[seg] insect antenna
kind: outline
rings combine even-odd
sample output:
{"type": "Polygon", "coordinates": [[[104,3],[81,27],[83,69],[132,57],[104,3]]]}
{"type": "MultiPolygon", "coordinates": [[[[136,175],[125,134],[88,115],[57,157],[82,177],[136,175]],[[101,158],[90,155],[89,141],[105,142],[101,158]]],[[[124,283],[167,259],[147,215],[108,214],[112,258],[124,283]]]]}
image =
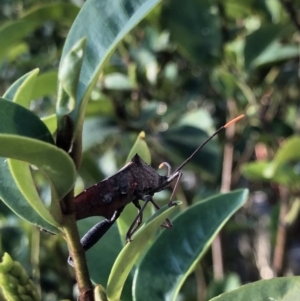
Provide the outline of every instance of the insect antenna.
{"type": "Polygon", "coordinates": [[[236,122],[243,118],[245,115],[243,114],[239,116],[230,121],[221,127],[205,141],[184,161],[172,174],[170,178],[174,178],[172,176],[174,176],[193,158],[196,153],[200,150],[214,137],[221,131],[236,122]]]}

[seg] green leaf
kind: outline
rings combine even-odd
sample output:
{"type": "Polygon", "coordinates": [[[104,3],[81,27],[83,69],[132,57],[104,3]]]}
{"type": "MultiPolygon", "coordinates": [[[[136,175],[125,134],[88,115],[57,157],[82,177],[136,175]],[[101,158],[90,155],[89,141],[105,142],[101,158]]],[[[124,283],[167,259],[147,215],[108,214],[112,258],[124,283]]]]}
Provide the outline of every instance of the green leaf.
{"type": "Polygon", "coordinates": [[[259,281],[249,284],[243,286],[235,290],[221,295],[210,300],[211,301],[238,301],[244,300],[267,301],[265,300],[291,301],[298,300],[300,292],[299,283],[300,281],[300,277],[283,277],[267,280],[263,280],[259,281]]]}
{"type": "Polygon", "coordinates": [[[77,88],[82,65],[85,52],[86,38],[80,39],[65,56],[60,65],[58,77],[59,81],[59,89],[58,98],[57,102],[56,107],[58,118],[62,118],[63,116],[68,114],[75,109],[76,101],[76,92],[77,88]]]}
{"type": "Polygon", "coordinates": [[[53,145],[36,139],[8,134],[0,134],[0,141],[1,147],[0,152],[0,156],[24,161],[36,166],[42,172],[46,175],[55,191],[57,199],[62,199],[73,187],[76,177],[76,171],[73,162],[67,153],[53,145]]]}
{"type": "Polygon", "coordinates": [[[94,297],[95,301],[107,301],[106,293],[104,288],[100,285],[96,285],[94,288],[94,297]]]}
{"type": "Polygon", "coordinates": [[[220,19],[217,13],[217,9],[211,3],[211,1],[207,0],[197,1],[199,0],[188,0],[182,5],[182,0],[171,0],[166,6],[165,4],[162,16],[162,20],[166,25],[171,34],[171,36],[177,43],[178,47],[182,54],[203,65],[203,64],[208,65],[216,62],[217,59],[220,58],[221,53],[222,41],[220,19]]]}
{"type": "Polygon", "coordinates": [[[206,295],[206,296],[208,300],[225,292],[228,292],[238,288],[241,286],[241,280],[238,274],[234,273],[230,273],[226,275],[225,275],[223,279],[215,279],[210,282],[207,288],[206,295]]]}
{"type": "Polygon", "coordinates": [[[13,178],[19,190],[34,210],[50,224],[59,227],[59,225],[50,213],[49,211],[43,203],[39,196],[35,187],[33,179],[30,170],[29,164],[21,161],[12,160],[8,160],[8,166],[11,172],[13,178]]]}
{"type": "Polygon", "coordinates": [[[57,128],[57,118],[56,114],[53,114],[42,118],[41,119],[44,123],[50,132],[50,133],[54,134],[57,128]]]}
{"type": "Polygon", "coordinates": [[[136,141],[132,148],[131,149],[128,156],[126,160],[126,164],[127,163],[133,158],[135,154],[137,154],[141,157],[143,161],[150,165],[151,163],[151,156],[150,151],[144,139],[145,139],[145,132],[142,131],[138,136],[136,141]]]}
{"type": "Polygon", "coordinates": [[[41,74],[37,77],[35,86],[33,91],[32,92],[32,99],[37,99],[44,96],[51,95],[55,95],[57,91],[57,84],[58,72],[55,70],[47,72],[41,74]]]}
{"type": "Polygon", "coordinates": [[[257,181],[268,180],[269,182],[270,178],[265,175],[265,171],[271,164],[271,162],[270,161],[260,160],[261,161],[252,162],[244,164],[241,167],[241,171],[242,173],[247,179],[257,181]]]}
{"type": "MultiPolygon", "coordinates": [[[[45,125],[38,117],[31,112],[21,106],[0,98],[0,118],[2,121],[0,124],[0,141],[1,147],[0,152],[0,156],[24,161],[37,166],[48,178],[55,192],[56,199],[61,199],[73,186],[76,176],[75,168],[73,162],[67,153],[53,145],[53,139],[45,125]]],[[[56,209],[56,214],[59,219],[60,211],[58,203],[56,209]]]]}
{"type": "Polygon", "coordinates": [[[276,41],[272,43],[254,60],[253,59],[252,66],[253,68],[257,68],[263,66],[267,64],[277,64],[290,59],[297,58],[299,55],[299,47],[296,45],[282,45],[277,41],[276,41]]]}
{"type": "Polygon", "coordinates": [[[248,195],[248,191],[244,189],[224,194],[220,194],[209,198],[204,201],[197,203],[178,215],[173,221],[173,228],[168,231],[164,231],[159,235],[146,254],[139,266],[135,275],[134,286],[134,299],[138,300],[150,301],[165,300],[167,295],[169,300],[176,300],[179,291],[183,283],[187,277],[193,270],[198,262],[209,247],[214,238],[233,213],[237,211],[245,202],[248,195]]]}
{"type": "MultiPolygon", "coordinates": [[[[116,301],[120,299],[121,294],[125,281],[138,258],[148,245],[149,241],[153,238],[156,231],[176,207],[176,206],[169,207],[168,205],[165,205],[150,218],[133,236],[131,242],[126,244],[120,253],[113,266],[108,280],[107,289],[107,296],[110,301],[116,301]]],[[[180,205],[180,202],[177,202],[177,205],[180,205]]]]}
{"type": "MultiPolygon", "coordinates": [[[[43,122],[34,114],[30,111],[19,105],[9,101],[0,98],[0,121],[1,119],[0,128],[0,134],[6,134],[19,135],[36,139],[41,140],[50,144],[55,144],[52,136],[43,122]]],[[[3,146],[1,143],[1,147],[3,146]]]]}
{"type": "Polygon", "coordinates": [[[300,177],[291,166],[283,166],[275,169],[275,165],[274,162],[266,161],[262,160],[260,161],[252,162],[241,165],[241,171],[244,176],[248,179],[254,181],[265,181],[279,184],[291,187],[293,185],[298,185],[299,181],[300,181],[300,177]]]}
{"type": "Polygon", "coordinates": [[[241,2],[238,0],[229,0],[225,2],[224,1],[224,5],[226,10],[225,14],[230,18],[241,18],[243,19],[249,17],[249,16],[252,12],[251,11],[251,7],[249,4],[250,1],[245,1],[241,2]]]}
{"type": "Polygon", "coordinates": [[[293,136],[288,139],[285,142],[279,149],[276,153],[273,160],[276,169],[279,168],[292,161],[299,161],[300,159],[300,154],[298,150],[299,150],[300,146],[300,137],[298,136],[293,136]]]}
{"type": "Polygon", "coordinates": [[[288,186],[295,185],[300,182],[300,177],[293,167],[287,164],[293,161],[300,161],[300,155],[298,151],[300,145],[300,139],[298,136],[294,136],[286,140],[286,141],[279,149],[275,155],[272,161],[261,161],[244,164],[241,168],[242,173],[249,179],[254,180],[263,180],[270,181],[288,186]]]}
{"type": "MultiPolygon", "coordinates": [[[[55,228],[49,225],[59,226],[58,224],[45,206],[37,193],[30,171],[29,164],[19,161],[1,158],[1,165],[0,169],[2,174],[1,181],[4,184],[0,190],[0,196],[3,201],[9,207],[18,215],[31,223],[36,224],[52,232],[56,232],[55,228]]],[[[0,133],[23,135],[43,140],[48,143],[54,144],[52,136],[37,116],[36,116],[29,111],[15,104],[5,100],[0,100],[0,111],[6,116],[0,119],[3,121],[0,126],[0,133]]],[[[30,95],[32,90],[37,72],[34,71],[27,74],[20,79],[16,81],[5,95],[10,98],[18,101],[24,105],[29,106],[30,95]],[[24,93],[24,102],[22,96],[22,90],[24,93]]],[[[60,212],[56,215],[60,216],[60,212]]]]}
{"type": "Polygon", "coordinates": [[[8,159],[0,157],[0,184],[1,182],[0,191],[0,199],[14,212],[19,216],[25,220],[33,224],[43,228],[53,233],[57,233],[57,228],[52,226],[48,223],[39,215],[35,211],[21,192],[16,184],[14,179],[11,174],[10,170],[8,166],[8,159]]]}
{"type": "Polygon", "coordinates": [[[64,24],[72,22],[76,16],[79,10],[77,6],[67,3],[51,3],[37,6],[27,12],[20,18],[16,20],[12,21],[5,22],[0,28],[0,42],[1,46],[0,51],[0,63],[6,58],[10,49],[13,45],[26,37],[27,35],[46,22],[46,21],[51,20],[63,22],[64,24]]]}
{"type": "Polygon", "coordinates": [[[32,92],[35,86],[36,79],[40,69],[36,69],[24,75],[11,85],[9,89],[7,90],[3,96],[3,98],[14,101],[14,102],[19,104],[25,107],[26,108],[28,108],[32,99],[32,92]]]}
{"type": "Polygon", "coordinates": [[[64,58],[78,41],[85,37],[87,38],[86,51],[79,80],[79,84],[77,90],[76,107],[70,115],[74,122],[75,126],[75,136],[80,135],[86,106],[91,92],[105,64],[109,59],[118,44],[130,30],[150,12],[162,0],[131,0],[109,1],[88,0],[83,6],[74,23],[68,35],[63,51],[61,62],[63,62],[64,58]]]}
{"type": "MultiPolygon", "coordinates": [[[[122,241],[124,241],[127,232],[129,228],[137,214],[137,210],[135,206],[131,205],[132,206],[126,206],[123,211],[121,216],[118,218],[117,222],[120,234],[122,241]]],[[[137,138],[136,142],[135,143],[130,151],[126,161],[126,163],[130,161],[133,157],[136,153],[137,154],[148,164],[152,163],[151,162],[151,155],[148,147],[144,139],[145,137],[145,133],[141,132],[137,138]]],[[[151,213],[150,212],[150,206],[149,206],[145,209],[144,216],[145,218],[149,217],[151,213]]]]}
{"type": "Polygon", "coordinates": [[[244,53],[245,64],[246,68],[253,68],[255,61],[273,42],[285,33],[290,28],[285,25],[279,24],[269,24],[261,27],[246,37],[244,53]]]}
{"type": "Polygon", "coordinates": [[[26,55],[29,53],[30,49],[30,47],[28,43],[19,41],[21,42],[16,42],[14,45],[9,48],[6,54],[7,61],[10,63],[13,63],[18,60],[18,58],[22,55],[26,55]]]}

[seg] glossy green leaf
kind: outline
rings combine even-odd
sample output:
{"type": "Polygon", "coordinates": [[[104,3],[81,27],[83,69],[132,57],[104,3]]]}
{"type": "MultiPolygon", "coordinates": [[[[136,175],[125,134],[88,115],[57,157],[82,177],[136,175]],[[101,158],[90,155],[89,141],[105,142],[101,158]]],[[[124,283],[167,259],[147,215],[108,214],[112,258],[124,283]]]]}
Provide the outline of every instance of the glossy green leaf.
{"type": "Polygon", "coordinates": [[[236,301],[247,300],[264,301],[268,300],[273,301],[294,301],[299,299],[300,289],[299,285],[300,281],[300,277],[283,277],[281,278],[276,278],[267,280],[263,280],[248,284],[241,287],[235,290],[221,295],[210,300],[211,301],[236,301]]]}
{"type": "Polygon", "coordinates": [[[21,42],[17,42],[7,50],[6,54],[6,58],[9,63],[11,63],[17,60],[22,55],[26,55],[29,53],[30,49],[30,47],[28,43],[20,41],[21,42]]]}
{"type": "Polygon", "coordinates": [[[272,43],[271,43],[268,48],[263,51],[254,61],[253,59],[252,65],[255,69],[256,68],[269,64],[283,63],[282,62],[290,59],[297,58],[299,54],[299,49],[297,45],[281,45],[281,43],[277,41],[276,41],[272,43]]]}
{"type": "Polygon", "coordinates": [[[300,137],[298,136],[292,136],[284,142],[284,143],[275,154],[273,161],[276,166],[276,168],[279,168],[284,165],[292,161],[299,161],[300,159],[300,154],[298,150],[299,150],[300,146],[300,137]]]}
{"type": "Polygon", "coordinates": [[[298,198],[296,197],[293,201],[289,210],[287,213],[284,218],[284,224],[288,226],[289,227],[297,222],[299,216],[300,210],[300,198],[298,198]]]}
{"type": "Polygon", "coordinates": [[[60,199],[64,197],[73,187],[76,177],[76,171],[73,162],[67,153],[53,145],[36,139],[8,134],[0,134],[0,141],[1,147],[0,152],[0,156],[24,161],[36,166],[46,175],[55,190],[57,198],[60,199]]]}
{"type": "Polygon", "coordinates": [[[32,92],[35,86],[36,79],[40,69],[36,69],[24,75],[20,78],[12,85],[10,87],[5,93],[3,96],[3,98],[14,101],[14,102],[19,104],[25,107],[26,108],[28,108],[31,100],[32,100],[32,92]]]}
{"type": "Polygon", "coordinates": [[[57,118],[56,114],[53,114],[42,118],[41,119],[44,123],[48,129],[51,134],[54,134],[57,128],[57,118]]]}
{"type": "Polygon", "coordinates": [[[248,195],[248,191],[244,189],[224,194],[220,194],[209,198],[204,201],[197,203],[178,215],[173,221],[173,228],[168,231],[163,231],[157,238],[144,257],[137,270],[134,282],[134,296],[135,300],[153,301],[164,300],[176,300],[179,291],[183,283],[187,277],[193,270],[198,262],[209,247],[216,235],[226,222],[245,202],[248,195]]]}
{"type": "Polygon", "coordinates": [[[0,157],[0,180],[1,184],[0,189],[0,199],[14,212],[19,216],[25,220],[33,224],[43,228],[53,233],[57,233],[57,228],[46,222],[45,219],[40,216],[32,207],[25,198],[23,194],[21,193],[12,176],[10,170],[8,166],[8,162],[7,158],[0,157]]]}
{"type": "Polygon", "coordinates": [[[241,286],[241,280],[239,275],[235,273],[228,273],[230,274],[225,274],[223,279],[215,279],[210,282],[207,288],[206,295],[207,300],[208,300],[225,292],[228,292],[238,288],[241,286]]]}
{"type": "Polygon", "coordinates": [[[275,155],[273,161],[268,163],[264,161],[251,163],[244,165],[242,168],[243,173],[248,175],[255,174],[256,179],[268,179],[273,181],[279,183],[286,185],[290,185],[294,183],[299,181],[300,177],[288,163],[294,161],[299,161],[300,157],[298,150],[300,146],[300,137],[294,136],[285,141],[285,142],[279,149],[275,155]],[[263,169],[261,168],[263,165],[263,169]],[[261,174],[261,176],[258,175],[261,174]]]}
{"type": "Polygon", "coordinates": [[[8,165],[15,183],[23,196],[35,211],[50,224],[59,227],[59,224],[55,220],[41,200],[37,192],[31,173],[29,164],[21,161],[13,160],[8,160],[8,165]]]}
{"type": "Polygon", "coordinates": [[[252,162],[244,164],[241,167],[241,171],[242,173],[247,179],[252,180],[258,181],[265,180],[270,180],[270,177],[267,177],[265,174],[265,170],[268,169],[271,164],[272,164],[271,161],[259,160],[261,161],[252,162]]]}
{"type": "Polygon", "coordinates": [[[291,166],[282,166],[279,168],[275,169],[275,165],[274,162],[266,161],[259,161],[255,162],[252,162],[241,165],[241,172],[247,179],[255,181],[264,181],[271,182],[288,186],[292,186],[293,184],[297,185],[300,181],[300,177],[291,166]]]}
{"type": "Polygon", "coordinates": [[[47,21],[52,20],[61,22],[66,23],[71,23],[75,18],[79,10],[77,6],[67,3],[53,3],[49,4],[45,4],[37,6],[33,8],[26,12],[23,16],[16,20],[5,22],[0,28],[0,42],[1,46],[0,51],[0,62],[6,59],[7,53],[14,44],[19,41],[26,37],[27,35],[47,21]]]}
{"type": "MultiPolygon", "coordinates": [[[[29,164],[21,161],[1,158],[1,181],[3,184],[0,194],[2,200],[18,215],[28,221],[52,232],[56,232],[55,228],[48,224],[58,226],[58,224],[49,212],[39,197],[30,172],[29,164]]],[[[26,135],[26,136],[40,139],[48,143],[54,143],[52,136],[47,129],[35,115],[23,108],[8,101],[0,100],[0,111],[5,115],[0,127],[0,132],[6,134],[26,135]]],[[[31,91],[33,87],[37,72],[34,71],[27,74],[15,82],[5,95],[10,98],[20,102],[25,106],[29,106],[31,91]],[[24,102],[22,96],[22,90],[24,93],[24,102]]]]}
{"type": "Polygon", "coordinates": [[[60,65],[58,77],[59,81],[59,89],[58,98],[57,102],[56,107],[58,118],[62,118],[63,116],[68,114],[74,110],[76,105],[76,93],[78,85],[81,69],[85,52],[86,39],[82,37],[72,48],[64,57],[60,65]]]}
{"type": "Polygon", "coordinates": [[[55,95],[57,92],[57,84],[58,72],[55,70],[47,72],[41,74],[37,77],[35,87],[33,91],[32,92],[32,99],[36,100],[37,99],[44,96],[51,95],[55,95]]]}
{"type": "Polygon", "coordinates": [[[215,129],[212,117],[206,109],[196,109],[198,110],[193,110],[183,114],[177,124],[180,126],[183,125],[188,125],[199,129],[207,132],[208,133],[213,134],[215,131],[215,129]],[[201,120],[201,122],[198,121],[201,120]]]}
{"type": "MultiPolygon", "coordinates": [[[[75,181],[76,174],[73,162],[67,153],[53,145],[53,139],[45,124],[35,115],[21,106],[0,98],[0,117],[2,121],[0,124],[0,144],[1,142],[0,156],[24,161],[37,166],[48,178],[52,184],[57,198],[62,198],[72,187],[75,181]]],[[[58,207],[55,214],[59,215],[60,211],[58,207]]]]}
{"type": "Polygon", "coordinates": [[[76,135],[80,133],[85,112],[85,108],[92,89],[96,82],[105,64],[109,59],[118,44],[130,30],[152,10],[161,0],[131,0],[109,1],[88,0],[84,4],[81,10],[71,28],[64,47],[61,62],[63,62],[64,58],[78,41],[85,37],[87,38],[86,53],[83,63],[77,90],[76,104],[76,108],[70,115],[74,122],[76,135]]]}
{"type": "Polygon", "coordinates": [[[19,104],[25,107],[25,108],[29,108],[31,100],[32,100],[32,92],[34,89],[36,81],[36,79],[39,73],[39,69],[35,69],[28,74],[28,76],[21,85],[20,84],[14,96],[13,101],[14,102],[19,104]]]}
{"type": "Polygon", "coordinates": [[[94,287],[94,297],[95,301],[107,301],[105,289],[100,285],[98,285],[94,287]]]}
{"type": "Polygon", "coordinates": [[[285,33],[288,29],[287,25],[277,24],[269,24],[261,27],[246,37],[244,53],[245,63],[246,68],[253,68],[255,64],[255,60],[277,39],[285,33]]]}
{"type": "Polygon", "coordinates": [[[166,25],[171,34],[171,36],[176,42],[181,53],[186,56],[201,64],[214,64],[221,54],[222,37],[221,34],[221,25],[219,16],[217,15],[217,11],[209,0],[204,0],[200,1],[196,0],[188,0],[182,5],[182,0],[171,0],[164,8],[162,16],[162,20],[166,25]]]}
{"type": "MultiPolygon", "coordinates": [[[[7,134],[18,135],[32,138],[44,141],[50,144],[55,144],[52,136],[43,122],[34,114],[30,111],[19,105],[4,99],[0,99],[0,121],[1,119],[0,128],[0,134],[7,134]]],[[[1,143],[1,148],[3,146],[1,143]]]]}
{"type": "Polygon", "coordinates": [[[226,13],[225,11],[227,17],[234,18],[244,18],[248,17],[251,13],[251,6],[249,3],[250,1],[245,2],[241,2],[238,0],[230,0],[225,2],[224,2],[226,13]]]}
{"type": "MultiPolygon", "coordinates": [[[[167,205],[165,205],[150,218],[133,236],[131,242],[126,244],[124,248],[123,248],[115,262],[108,280],[107,289],[107,296],[110,301],[116,301],[120,299],[121,294],[124,283],[128,275],[133,267],[136,263],[138,258],[148,245],[151,240],[158,229],[161,225],[176,207],[177,206],[170,207],[167,205]]],[[[177,201],[177,205],[181,204],[177,201]]]]}
{"type": "Polygon", "coordinates": [[[138,154],[142,159],[142,160],[148,164],[151,164],[151,156],[150,151],[144,139],[145,139],[145,133],[143,132],[141,132],[138,136],[136,141],[132,148],[131,149],[128,156],[126,160],[126,164],[127,163],[133,158],[135,154],[138,154]]]}
{"type": "MultiPolygon", "coordinates": [[[[125,241],[125,237],[128,230],[133,221],[137,214],[137,208],[132,204],[133,205],[126,206],[123,211],[121,216],[118,218],[117,222],[121,238],[124,243],[125,241]]],[[[145,133],[141,132],[137,138],[137,139],[135,143],[130,151],[126,161],[126,163],[130,161],[133,157],[136,153],[137,154],[148,164],[152,163],[151,162],[151,155],[148,147],[144,139],[145,137],[145,133]]],[[[146,218],[150,216],[150,206],[149,206],[145,209],[144,216],[146,218]]]]}

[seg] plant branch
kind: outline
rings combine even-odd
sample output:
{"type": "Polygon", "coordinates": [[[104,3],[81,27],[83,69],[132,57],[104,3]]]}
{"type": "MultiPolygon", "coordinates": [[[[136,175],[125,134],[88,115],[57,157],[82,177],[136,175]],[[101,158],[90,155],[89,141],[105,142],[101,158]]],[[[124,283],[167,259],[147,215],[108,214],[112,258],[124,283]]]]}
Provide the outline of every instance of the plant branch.
{"type": "MultiPolygon", "coordinates": [[[[226,141],[224,149],[223,164],[222,174],[221,191],[223,193],[230,191],[231,181],[231,177],[233,158],[233,148],[232,141],[234,136],[235,130],[235,124],[227,128],[225,133],[226,137],[226,141]]],[[[212,247],[213,266],[214,272],[214,280],[220,280],[224,278],[224,268],[222,256],[222,250],[221,237],[219,233],[213,242],[212,247]]],[[[232,119],[235,108],[234,102],[232,100],[228,100],[227,102],[229,113],[229,119],[232,119]]]]}
{"type": "Polygon", "coordinates": [[[93,288],[92,284],[90,280],[89,274],[86,262],[85,253],[82,247],[80,242],[80,238],[76,224],[76,220],[75,216],[73,198],[73,189],[62,201],[66,210],[64,218],[64,222],[62,228],[64,235],[68,245],[70,254],[72,257],[74,264],[75,273],[79,291],[79,301],[94,301],[93,292],[93,288]]]}
{"type": "MultiPolygon", "coordinates": [[[[74,202],[74,193],[73,189],[60,201],[61,210],[64,216],[63,221],[62,230],[68,246],[70,255],[71,255],[74,263],[74,268],[79,291],[79,301],[94,301],[93,288],[90,278],[85,256],[85,253],[80,242],[80,238],[76,222],[74,202]]],[[[68,115],[64,116],[61,128],[58,132],[57,146],[68,152],[71,147],[70,155],[77,169],[80,165],[81,161],[81,131],[73,143],[71,148],[74,127],[72,121],[68,115]]]]}
{"type": "Polygon", "coordinates": [[[203,270],[200,264],[199,263],[196,267],[195,272],[194,270],[197,286],[197,301],[205,301],[206,290],[207,285],[206,284],[204,275],[203,270]]]}
{"type": "Polygon", "coordinates": [[[273,270],[276,275],[276,276],[280,276],[282,273],[284,255],[286,238],[286,227],[284,223],[284,220],[286,215],[288,211],[288,206],[289,194],[288,190],[284,187],[283,186],[279,186],[280,202],[280,212],[279,217],[277,234],[276,239],[276,243],[274,252],[273,263],[273,270]]]}

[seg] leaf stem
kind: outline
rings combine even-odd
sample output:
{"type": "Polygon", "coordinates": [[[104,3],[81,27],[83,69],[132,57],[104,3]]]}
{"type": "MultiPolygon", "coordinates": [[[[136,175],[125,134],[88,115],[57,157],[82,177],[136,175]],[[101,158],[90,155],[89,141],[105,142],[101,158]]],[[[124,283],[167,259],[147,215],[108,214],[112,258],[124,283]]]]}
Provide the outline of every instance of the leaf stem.
{"type": "Polygon", "coordinates": [[[73,190],[62,200],[63,206],[66,210],[64,213],[65,216],[62,228],[64,235],[68,245],[70,254],[72,257],[74,264],[75,273],[79,291],[79,301],[94,301],[93,292],[93,287],[90,278],[86,261],[85,254],[80,242],[80,238],[76,224],[76,220],[75,215],[73,201],[73,190]]]}

